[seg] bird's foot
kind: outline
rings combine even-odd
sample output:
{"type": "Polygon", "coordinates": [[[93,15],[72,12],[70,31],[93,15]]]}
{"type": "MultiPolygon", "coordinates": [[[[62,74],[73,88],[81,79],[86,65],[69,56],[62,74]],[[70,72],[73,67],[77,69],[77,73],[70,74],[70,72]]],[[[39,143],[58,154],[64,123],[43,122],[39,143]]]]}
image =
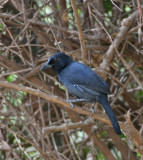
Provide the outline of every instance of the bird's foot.
{"type": "Polygon", "coordinates": [[[74,104],[71,102],[69,102],[73,110],[74,107],[74,104]]]}
{"type": "Polygon", "coordinates": [[[90,110],[92,113],[92,115],[95,114],[95,109],[94,111],[95,106],[93,105],[90,109],[90,110]]]}
{"type": "Polygon", "coordinates": [[[73,99],[71,100],[66,100],[66,102],[70,103],[72,107],[73,109],[74,107],[73,103],[76,102],[89,101],[85,99],[73,99]]]}
{"type": "Polygon", "coordinates": [[[95,107],[96,103],[95,101],[93,105],[90,109],[90,111],[93,113],[91,114],[95,114],[95,107]]]}
{"type": "Polygon", "coordinates": [[[74,106],[74,103],[73,105],[72,100],[66,100],[66,102],[70,103],[70,104],[73,110],[74,106]]]}

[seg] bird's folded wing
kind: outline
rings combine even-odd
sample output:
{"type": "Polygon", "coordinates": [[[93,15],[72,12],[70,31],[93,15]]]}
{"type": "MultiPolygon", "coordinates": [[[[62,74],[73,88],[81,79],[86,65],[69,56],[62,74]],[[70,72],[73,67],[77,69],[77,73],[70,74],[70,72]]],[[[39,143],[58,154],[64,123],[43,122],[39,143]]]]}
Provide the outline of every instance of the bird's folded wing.
{"type": "Polygon", "coordinates": [[[99,96],[101,94],[99,92],[92,89],[90,89],[83,85],[80,85],[74,84],[74,87],[81,92],[88,94],[91,96],[91,95],[95,96],[99,96]]]}
{"type": "Polygon", "coordinates": [[[86,88],[97,92],[101,92],[109,95],[110,91],[105,81],[97,74],[88,67],[80,63],[75,62],[70,66],[69,67],[71,68],[67,68],[68,70],[67,74],[69,74],[65,77],[69,77],[66,79],[69,79],[71,83],[76,84],[83,87],[80,88],[86,88]]]}

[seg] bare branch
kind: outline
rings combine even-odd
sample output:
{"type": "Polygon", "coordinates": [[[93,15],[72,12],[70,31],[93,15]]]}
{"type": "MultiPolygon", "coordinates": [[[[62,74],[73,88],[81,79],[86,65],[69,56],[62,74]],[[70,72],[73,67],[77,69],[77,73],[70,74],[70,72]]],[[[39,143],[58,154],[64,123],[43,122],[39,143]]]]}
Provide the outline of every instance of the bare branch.
{"type": "Polygon", "coordinates": [[[84,38],[82,30],[82,28],[79,15],[78,12],[78,10],[75,0],[71,0],[72,7],[75,15],[75,20],[77,25],[80,41],[82,54],[83,56],[83,61],[86,65],[86,61],[85,61],[87,57],[86,49],[85,44],[84,38]]]}

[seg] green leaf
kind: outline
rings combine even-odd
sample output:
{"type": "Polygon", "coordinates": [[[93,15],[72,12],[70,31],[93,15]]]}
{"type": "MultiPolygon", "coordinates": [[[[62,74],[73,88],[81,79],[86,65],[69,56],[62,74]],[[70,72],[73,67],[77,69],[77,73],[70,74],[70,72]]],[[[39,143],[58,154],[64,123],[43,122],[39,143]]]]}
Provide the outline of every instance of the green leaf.
{"type": "Polygon", "coordinates": [[[132,11],[131,10],[131,9],[127,4],[125,7],[125,11],[128,12],[132,11]]]}
{"type": "Polygon", "coordinates": [[[18,78],[19,77],[15,74],[12,74],[8,76],[7,79],[8,82],[12,82],[18,78]]]}

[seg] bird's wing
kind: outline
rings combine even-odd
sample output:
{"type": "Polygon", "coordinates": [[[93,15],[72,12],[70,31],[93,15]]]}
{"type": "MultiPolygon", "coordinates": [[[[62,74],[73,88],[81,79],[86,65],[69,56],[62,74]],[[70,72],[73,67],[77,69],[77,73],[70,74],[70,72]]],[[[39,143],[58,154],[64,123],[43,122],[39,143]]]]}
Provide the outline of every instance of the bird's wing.
{"type": "Polygon", "coordinates": [[[83,64],[76,62],[74,62],[67,67],[67,72],[66,70],[67,75],[66,76],[68,80],[70,80],[71,83],[79,85],[82,88],[86,88],[94,91],[101,92],[107,94],[111,93],[110,92],[110,91],[105,81],[96,73],[87,66],[83,64]]]}

